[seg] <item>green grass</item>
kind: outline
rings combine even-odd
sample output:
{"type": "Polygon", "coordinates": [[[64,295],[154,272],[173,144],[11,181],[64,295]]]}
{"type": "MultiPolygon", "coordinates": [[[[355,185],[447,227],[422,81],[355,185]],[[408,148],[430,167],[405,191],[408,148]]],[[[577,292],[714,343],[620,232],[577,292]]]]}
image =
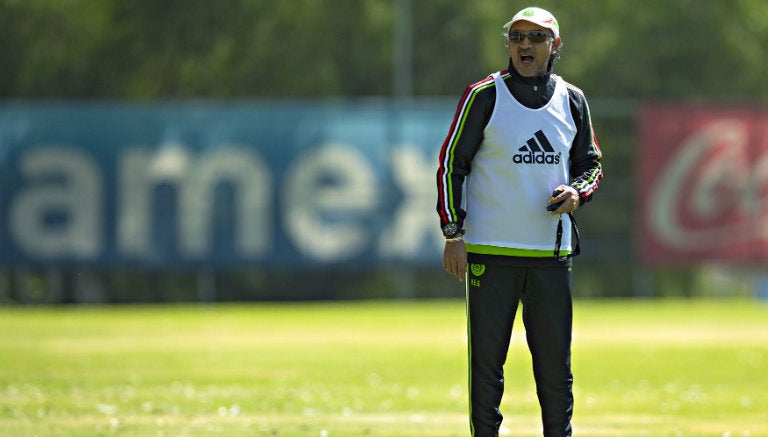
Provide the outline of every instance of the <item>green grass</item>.
{"type": "MultiPolygon", "coordinates": [[[[0,308],[0,435],[5,437],[62,436],[189,436],[390,437],[467,436],[465,313],[462,300],[434,302],[390,302],[192,306],[0,308]]],[[[576,407],[574,421],[576,435],[621,437],[708,436],[719,437],[768,436],[768,304],[760,301],[578,301],[576,307],[574,361],[576,407]]],[[[502,404],[505,431],[514,436],[540,436],[537,403],[521,324],[518,320],[507,365],[507,390],[502,404]]]]}

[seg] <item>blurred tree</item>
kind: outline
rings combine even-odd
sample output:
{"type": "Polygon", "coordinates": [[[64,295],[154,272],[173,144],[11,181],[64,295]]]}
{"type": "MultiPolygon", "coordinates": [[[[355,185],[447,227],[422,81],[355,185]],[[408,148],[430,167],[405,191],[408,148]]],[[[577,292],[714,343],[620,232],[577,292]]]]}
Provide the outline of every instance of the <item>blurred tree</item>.
{"type": "Polygon", "coordinates": [[[98,68],[94,68],[93,61],[98,58],[108,29],[102,17],[104,12],[97,10],[103,6],[97,1],[79,1],[76,8],[72,9],[70,2],[44,1],[19,1],[7,0],[0,3],[0,25],[3,29],[3,41],[0,58],[3,62],[1,90],[4,96],[23,97],[87,97],[97,93],[103,79],[98,68]]]}
{"type": "Polygon", "coordinates": [[[414,72],[414,92],[418,95],[454,95],[458,98],[468,84],[481,79],[490,72],[482,63],[481,39],[485,29],[475,3],[444,0],[421,1],[417,0],[413,2],[414,12],[414,28],[413,32],[414,58],[413,62],[414,72]]]}
{"type": "Polygon", "coordinates": [[[673,2],[662,0],[650,0],[642,3],[630,4],[606,0],[601,0],[577,7],[564,9],[561,20],[566,47],[562,68],[578,83],[584,83],[593,96],[651,98],[768,99],[768,85],[762,78],[762,71],[768,60],[768,52],[762,49],[762,43],[768,40],[768,2],[761,0],[680,0],[673,2]]]}
{"type": "MultiPolygon", "coordinates": [[[[4,29],[0,49],[0,97],[153,99],[157,98],[310,97],[388,96],[393,90],[395,0],[221,0],[214,3],[202,0],[131,1],[105,0],[0,0],[0,25],[4,29]]],[[[542,0],[537,3],[554,11],[560,22],[565,44],[559,72],[594,97],[768,99],[768,86],[762,77],[768,56],[761,43],[768,41],[768,3],[763,0],[649,0],[638,5],[606,0],[567,4],[553,0],[542,0]]],[[[507,64],[500,28],[517,7],[502,1],[457,2],[450,0],[412,0],[413,93],[418,96],[455,95],[469,83],[507,64]]]]}

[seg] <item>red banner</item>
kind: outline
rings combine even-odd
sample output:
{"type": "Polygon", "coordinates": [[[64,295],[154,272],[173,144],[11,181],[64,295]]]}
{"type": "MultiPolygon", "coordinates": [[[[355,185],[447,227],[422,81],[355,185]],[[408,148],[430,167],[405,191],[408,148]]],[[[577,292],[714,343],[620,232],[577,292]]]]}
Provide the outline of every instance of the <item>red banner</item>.
{"type": "Polygon", "coordinates": [[[639,192],[641,229],[640,248],[642,261],[652,264],[681,264],[705,261],[751,262],[768,261],[768,110],[749,108],[721,108],[656,104],[643,107],[639,113],[640,133],[640,157],[639,192]]]}

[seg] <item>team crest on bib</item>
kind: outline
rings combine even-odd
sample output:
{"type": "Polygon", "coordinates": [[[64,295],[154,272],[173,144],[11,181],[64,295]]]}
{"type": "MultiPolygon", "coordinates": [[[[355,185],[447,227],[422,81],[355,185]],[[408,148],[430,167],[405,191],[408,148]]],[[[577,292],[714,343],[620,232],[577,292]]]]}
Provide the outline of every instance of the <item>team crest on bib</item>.
{"type": "Polygon", "coordinates": [[[470,267],[470,269],[473,275],[478,277],[482,275],[485,271],[485,266],[484,264],[480,264],[472,263],[470,267]]]}

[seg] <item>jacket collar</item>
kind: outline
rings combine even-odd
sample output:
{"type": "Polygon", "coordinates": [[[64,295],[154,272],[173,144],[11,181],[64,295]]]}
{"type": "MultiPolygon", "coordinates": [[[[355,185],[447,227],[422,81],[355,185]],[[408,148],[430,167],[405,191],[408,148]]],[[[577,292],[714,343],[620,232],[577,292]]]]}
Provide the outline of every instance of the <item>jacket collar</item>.
{"type": "Polygon", "coordinates": [[[551,63],[546,73],[542,75],[533,77],[524,77],[518,73],[510,58],[508,65],[508,70],[514,80],[517,82],[531,86],[544,85],[548,83],[551,77],[552,73],[552,68],[551,63]]]}

